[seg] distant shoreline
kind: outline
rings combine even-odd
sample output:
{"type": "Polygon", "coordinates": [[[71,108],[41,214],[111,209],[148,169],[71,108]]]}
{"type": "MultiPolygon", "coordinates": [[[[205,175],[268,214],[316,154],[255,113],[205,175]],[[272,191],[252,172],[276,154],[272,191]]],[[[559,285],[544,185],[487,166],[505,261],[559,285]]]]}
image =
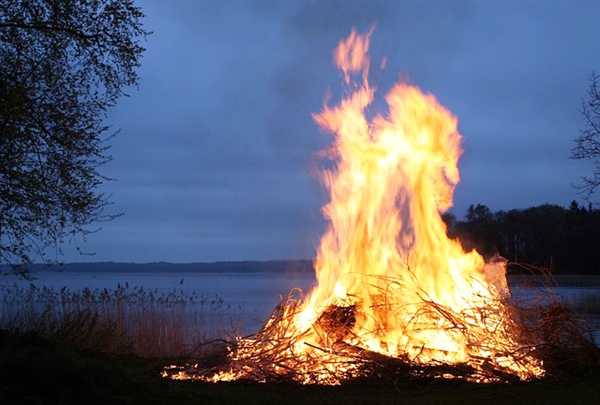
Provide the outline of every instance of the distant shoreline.
{"type": "Polygon", "coordinates": [[[131,272],[148,273],[171,272],[227,273],[236,272],[314,272],[312,260],[273,260],[271,261],[233,261],[186,263],[157,262],[147,263],[105,262],[71,263],[45,265],[47,264],[33,264],[28,267],[32,273],[43,272],[95,272],[124,273],[131,272]]]}
{"type": "Polygon", "coordinates": [[[507,277],[507,281],[509,285],[530,285],[535,286],[548,285],[551,287],[561,286],[568,287],[600,287],[600,275],[595,275],[585,274],[581,275],[575,274],[554,274],[551,278],[543,275],[521,274],[509,274],[507,277]]]}
{"type": "MultiPolygon", "coordinates": [[[[44,272],[89,273],[291,273],[314,273],[313,260],[298,260],[244,261],[232,261],[185,263],[156,262],[150,263],[100,262],[54,264],[50,265],[40,264],[33,264],[28,267],[32,274],[44,272]]],[[[507,278],[508,285],[536,285],[594,287],[600,287],[600,274],[555,274],[551,277],[541,274],[512,274],[508,273],[507,278]]]]}

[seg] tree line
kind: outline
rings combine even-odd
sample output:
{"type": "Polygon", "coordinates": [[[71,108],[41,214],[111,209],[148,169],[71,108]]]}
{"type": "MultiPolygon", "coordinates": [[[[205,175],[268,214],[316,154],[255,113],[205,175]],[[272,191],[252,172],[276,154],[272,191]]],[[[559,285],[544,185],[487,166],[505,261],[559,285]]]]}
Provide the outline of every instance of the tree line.
{"type": "Polygon", "coordinates": [[[481,204],[470,205],[462,220],[458,220],[451,212],[443,215],[448,228],[448,236],[459,239],[465,250],[475,249],[487,258],[497,253],[515,264],[509,266],[509,271],[517,271],[521,264],[529,265],[556,273],[587,274],[600,274],[600,210],[591,204],[586,207],[574,201],[567,208],[550,204],[522,209],[492,212],[489,207],[481,204]]]}

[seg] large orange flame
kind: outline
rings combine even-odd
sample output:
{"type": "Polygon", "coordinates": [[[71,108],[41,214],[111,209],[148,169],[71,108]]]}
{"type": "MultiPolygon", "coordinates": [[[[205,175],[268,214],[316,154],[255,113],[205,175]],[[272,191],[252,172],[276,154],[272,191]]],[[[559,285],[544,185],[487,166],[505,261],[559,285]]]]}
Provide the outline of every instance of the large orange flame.
{"type": "Polygon", "coordinates": [[[352,329],[352,343],[391,356],[405,355],[418,362],[439,361],[452,363],[467,362],[474,358],[497,362],[524,378],[541,375],[540,366],[514,362],[505,355],[519,350],[519,345],[510,334],[514,329],[508,312],[502,301],[507,290],[502,264],[486,264],[476,251],[464,252],[459,242],[448,238],[441,214],[451,207],[454,189],[459,180],[458,161],[461,154],[461,136],[457,130],[457,119],[432,96],[423,94],[417,87],[401,83],[396,84],[386,96],[389,111],[368,121],[365,111],[373,100],[375,91],[367,81],[369,63],[367,54],[369,34],[362,36],[353,31],[350,37],[340,43],[334,54],[334,59],[351,90],[338,106],[327,107],[313,117],[321,127],[335,135],[334,145],[328,154],[336,163],[335,168],[324,173],[323,180],[332,197],[323,211],[330,224],[321,241],[315,265],[318,285],[310,294],[299,316],[303,321],[302,328],[310,328],[327,307],[353,305],[358,307],[352,329]],[[350,82],[350,73],[362,73],[362,83],[350,82]]]}
{"type": "Polygon", "coordinates": [[[483,372],[477,378],[484,380],[499,373],[528,379],[544,375],[542,365],[518,339],[518,326],[513,321],[504,300],[507,294],[504,262],[487,263],[476,251],[464,252],[459,242],[448,238],[441,214],[451,207],[454,189],[459,180],[458,161],[461,154],[461,136],[457,130],[457,119],[431,95],[423,94],[417,87],[403,83],[397,83],[385,97],[389,111],[368,120],[366,113],[376,93],[368,81],[370,32],[361,36],[353,30],[350,36],[341,42],[334,53],[334,62],[342,71],[346,89],[345,97],[335,106],[326,105],[314,118],[321,128],[334,135],[334,143],[327,153],[334,167],[323,172],[322,179],[331,199],[322,210],[330,225],[321,240],[315,264],[317,285],[302,302],[282,306],[255,338],[241,339],[232,355],[231,369],[208,378],[213,380],[252,377],[258,369],[247,360],[257,355],[269,360],[270,372],[290,375],[301,382],[333,383],[359,375],[361,371],[355,360],[358,352],[376,354],[417,364],[467,365],[470,369],[483,372]],[[348,357],[348,361],[338,361],[341,355],[348,357]],[[358,83],[351,79],[360,76],[358,83]]]}

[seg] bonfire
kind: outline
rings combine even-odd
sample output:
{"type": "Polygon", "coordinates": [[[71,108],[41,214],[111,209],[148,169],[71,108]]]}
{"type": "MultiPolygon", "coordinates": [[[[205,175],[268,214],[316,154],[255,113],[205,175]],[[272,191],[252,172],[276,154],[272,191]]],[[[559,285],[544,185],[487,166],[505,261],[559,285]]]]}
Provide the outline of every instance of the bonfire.
{"type": "Polygon", "coordinates": [[[329,200],[322,210],[329,225],[320,242],[314,263],[317,285],[305,295],[295,289],[275,310],[262,329],[252,336],[240,337],[231,345],[225,362],[213,367],[173,366],[166,369],[164,375],[174,379],[194,379],[213,382],[248,379],[261,382],[287,380],[308,384],[339,384],[345,381],[390,372],[413,377],[458,378],[479,382],[529,380],[545,376],[544,364],[536,354],[540,342],[523,332],[523,324],[513,316],[506,279],[506,262],[500,258],[488,262],[476,251],[465,252],[459,241],[448,238],[441,215],[451,207],[454,190],[459,180],[458,160],[462,152],[456,118],[432,96],[405,82],[397,82],[386,95],[387,112],[371,115],[369,108],[375,98],[375,88],[368,83],[370,32],[361,35],[354,31],[334,50],[334,63],[341,70],[345,93],[338,105],[331,106],[328,98],[321,112],[314,114],[314,120],[325,132],[333,134],[333,143],[322,155],[333,163],[321,172],[322,181],[329,194],[329,200]]]}

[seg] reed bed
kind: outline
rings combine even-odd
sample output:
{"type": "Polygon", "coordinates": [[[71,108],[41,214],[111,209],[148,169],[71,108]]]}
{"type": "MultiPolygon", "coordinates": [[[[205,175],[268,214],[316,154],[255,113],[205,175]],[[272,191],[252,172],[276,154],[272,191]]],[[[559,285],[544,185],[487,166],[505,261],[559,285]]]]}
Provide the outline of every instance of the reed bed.
{"type": "Polygon", "coordinates": [[[143,357],[162,358],[187,356],[203,342],[229,338],[240,333],[244,309],[226,304],[222,298],[205,296],[174,290],[164,293],[139,287],[131,287],[126,283],[114,289],[84,289],[80,291],[72,291],[65,287],[58,291],[47,287],[38,287],[33,284],[25,286],[16,284],[11,287],[0,286],[0,329],[23,332],[33,332],[82,348],[109,354],[133,353],[143,357]]]}
{"type": "Polygon", "coordinates": [[[591,314],[596,315],[600,314],[600,291],[598,290],[584,293],[579,293],[568,302],[567,305],[571,311],[575,313],[586,314],[591,314]]]}

